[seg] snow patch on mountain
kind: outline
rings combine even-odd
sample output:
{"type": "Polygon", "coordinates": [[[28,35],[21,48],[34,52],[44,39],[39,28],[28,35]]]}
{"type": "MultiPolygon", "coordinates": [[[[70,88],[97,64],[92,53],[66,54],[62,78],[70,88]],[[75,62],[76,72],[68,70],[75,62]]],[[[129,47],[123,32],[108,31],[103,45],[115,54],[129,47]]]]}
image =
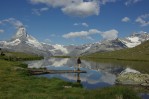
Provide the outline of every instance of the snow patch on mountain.
{"type": "Polygon", "coordinates": [[[131,48],[136,46],[142,43],[140,42],[138,37],[132,37],[134,38],[130,37],[125,38],[128,40],[123,41],[128,48],[131,48]]]}
{"type": "Polygon", "coordinates": [[[129,40],[131,40],[131,42],[138,42],[139,40],[139,38],[137,37],[132,37],[134,38],[128,37],[129,40]]]}
{"type": "Polygon", "coordinates": [[[31,45],[29,46],[35,47],[39,49],[44,49],[41,43],[34,38],[35,37],[29,36],[26,42],[26,44],[31,45]]]}
{"type": "Polygon", "coordinates": [[[21,40],[20,42],[20,39],[15,39],[15,40],[10,42],[4,41],[3,41],[0,43],[6,46],[15,46],[19,44],[20,44],[21,40]]]}
{"type": "Polygon", "coordinates": [[[20,42],[20,39],[17,39],[13,41],[6,44],[7,45],[11,45],[11,46],[20,44],[21,40],[20,42]]]}
{"type": "Polygon", "coordinates": [[[92,46],[89,46],[83,50],[86,51],[90,49],[91,47],[92,46]]]}
{"type": "Polygon", "coordinates": [[[143,42],[149,40],[149,34],[145,32],[141,32],[143,33],[135,33],[129,37],[127,37],[124,39],[122,39],[122,43],[123,41],[124,43],[128,48],[132,48],[136,46],[141,44],[143,42]]]}

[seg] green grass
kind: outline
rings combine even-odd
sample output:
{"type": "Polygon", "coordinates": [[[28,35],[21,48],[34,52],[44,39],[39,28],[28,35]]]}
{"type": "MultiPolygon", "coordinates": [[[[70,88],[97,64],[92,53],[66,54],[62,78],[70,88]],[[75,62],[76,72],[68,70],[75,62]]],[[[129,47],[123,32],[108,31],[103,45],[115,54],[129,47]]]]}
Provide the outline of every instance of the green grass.
{"type": "Polygon", "coordinates": [[[29,74],[26,69],[27,65],[22,63],[18,61],[13,61],[3,60],[1,57],[0,62],[0,99],[139,99],[139,98],[136,94],[135,90],[125,87],[120,86],[116,86],[107,88],[93,90],[89,90],[83,89],[81,85],[77,83],[74,83],[66,82],[56,78],[50,79],[40,77],[36,77],[29,74]],[[72,88],[65,88],[62,86],[72,86],[72,88]]]}

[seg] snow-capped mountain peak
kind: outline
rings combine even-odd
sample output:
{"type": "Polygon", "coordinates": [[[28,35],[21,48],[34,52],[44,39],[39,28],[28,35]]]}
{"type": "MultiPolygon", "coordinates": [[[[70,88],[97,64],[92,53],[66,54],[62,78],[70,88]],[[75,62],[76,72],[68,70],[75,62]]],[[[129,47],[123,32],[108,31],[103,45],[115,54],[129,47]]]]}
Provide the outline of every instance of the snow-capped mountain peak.
{"type": "Polygon", "coordinates": [[[121,41],[129,48],[131,48],[136,46],[140,44],[145,41],[149,40],[149,34],[145,32],[140,32],[142,33],[135,33],[128,37],[127,37],[121,41]]]}
{"type": "Polygon", "coordinates": [[[28,34],[25,27],[24,26],[20,26],[22,27],[19,27],[16,33],[12,39],[9,43],[12,45],[12,42],[20,41],[21,42],[16,42],[18,43],[13,45],[17,45],[21,43],[25,43],[30,46],[35,47],[33,48],[43,49],[43,47],[41,43],[35,38],[33,36],[29,35],[28,34]]]}
{"type": "Polygon", "coordinates": [[[52,53],[48,52],[46,48],[44,48],[43,44],[38,41],[37,39],[32,36],[28,34],[25,27],[21,26],[22,27],[19,27],[17,31],[14,36],[13,36],[11,40],[7,41],[0,41],[0,47],[9,49],[19,52],[23,52],[35,54],[47,56],[50,56],[51,54],[52,53]]]}
{"type": "Polygon", "coordinates": [[[22,27],[19,27],[14,37],[13,38],[13,39],[22,38],[27,38],[28,34],[27,35],[26,28],[24,26],[20,26],[22,27]]]}

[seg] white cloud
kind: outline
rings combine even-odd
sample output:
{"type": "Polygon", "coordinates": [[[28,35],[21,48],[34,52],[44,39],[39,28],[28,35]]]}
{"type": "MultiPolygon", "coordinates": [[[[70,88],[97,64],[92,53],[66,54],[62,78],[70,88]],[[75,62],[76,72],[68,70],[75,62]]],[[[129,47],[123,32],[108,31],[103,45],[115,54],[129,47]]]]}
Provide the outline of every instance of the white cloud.
{"type": "Polygon", "coordinates": [[[84,38],[88,39],[93,40],[93,39],[90,35],[98,34],[102,36],[104,40],[105,39],[111,40],[114,39],[118,37],[118,31],[114,29],[108,31],[102,32],[96,29],[90,29],[89,31],[85,31],[75,32],[71,32],[63,35],[62,37],[69,39],[70,38],[84,38]]]}
{"type": "Polygon", "coordinates": [[[82,26],[88,27],[89,25],[88,24],[84,22],[83,24],[82,22],[82,26]]]}
{"type": "Polygon", "coordinates": [[[118,0],[30,0],[32,4],[45,4],[50,7],[56,8],[60,8],[62,12],[66,14],[71,16],[84,17],[94,15],[99,15],[100,11],[100,5],[103,5],[109,2],[115,2],[118,0]]]}
{"type": "Polygon", "coordinates": [[[3,33],[5,31],[1,29],[0,28],[0,33],[3,33]]]}
{"type": "Polygon", "coordinates": [[[74,16],[84,17],[94,15],[99,15],[99,6],[97,2],[84,2],[77,4],[73,3],[75,4],[71,4],[61,9],[63,12],[69,15],[74,16]]]}
{"type": "Polygon", "coordinates": [[[84,38],[92,38],[88,36],[94,34],[97,34],[101,32],[96,29],[90,29],[89,31],[85,31],[75,32],[71,32],[62,36],[65,38],[75,38],[79,37],[84,38]]]}
{"type": "Polygon", "coordinates": [[[50,9],[47,7],[43,7],[45,8],[36,9],[32,9],[33,12],[32,13],[37,15],[40,16],[42,12],[48,11],[50,9]]]}
{"type": "Polygon", "coordinates": [[[149,19],[149,14],[144,14],[146,15],[142,15],[138,17],[135,21],[141,25],[142,26],[148,26],[149,24],[149,20],[146,19],[149,19]]]}
{"type": "Polygon", "coordinates": [[[32,9],[32,14],[34,14],[40,16],[41,14],[38,9],[32,9]]]}
{"type": "Polygon", "coordinates": [[[45,7],[43,8],[41,8],[40,11],[46,11],[50,9],[46,7],[45,7]]]}
{"type": "Polygon", "coordinates": [[[8,23],[16,27],[17,28],[21,27],[22,25],[23,27],[23,23],[20,21],[14,18],[10,18],[6,19],[2,20],[1,19],[0,24],[3,24],[8,23]]]}
{"type": "Polygon", "coordinates": [[[83,0],[30,0],[31,2],[31,3],[35,4],[39,4],[40,3],[45,4],[49,6],[56,7],[63,7],[68,5],[74,2],[80,2],[83,0]]]}
{"type": "Polygon", "coordinates": [[[125,3],[126,6],[131,5],[129,4],[134,4],[139,2],[143,0],[127,0],[125,3]]]}
{"type": "Polygon", "coordinates": [[[114,29],[107,31],[101,33],[101,36],[105,39],[112,40],[117,38],[118,36],[118,31],[114,29]]]}
{"type": "Polygon", "coordinates": [[[129,22],[130,20],[130,18],[129,17],[125,17],[120,21],[125,22],[129,22]]]}
{"type": "MultiPolygon", "coordinates": [[[[105,4],[109,2],[116,2],[118,0],[99,0],[99,3],[101,4],[105,4]]],[[[97,0],[97,1],[98,1],[98,0],[97,0]]]]}
{"type": "Polygon", "coordinates": [[[77,26],[79,25],[79,23],[75,23],[72,25],[77,26]]]}
{"type": "Polygon", "coordinates": [[[90,26],[86,23],[85,22],[81,23],[75,23],[72,25],[76,26],[80,26],[80,25],[85,27],[89,27],[90,26]]]}

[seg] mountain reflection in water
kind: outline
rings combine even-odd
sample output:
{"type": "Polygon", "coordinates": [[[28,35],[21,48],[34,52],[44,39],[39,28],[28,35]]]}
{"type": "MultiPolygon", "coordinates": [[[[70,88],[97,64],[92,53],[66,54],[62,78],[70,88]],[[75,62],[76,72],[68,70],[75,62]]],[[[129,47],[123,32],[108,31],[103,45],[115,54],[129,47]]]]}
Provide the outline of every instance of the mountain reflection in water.
{"type": "MultiPolygon", "coordinates": [[[[109,86],[111,86],[115,84],[116,75],[125,69],[120,66],[116,66],[112,64],[100,63],[91,62],[83,60],[82,61],[81,68],[79,69],[87,71],[87,73],[72,73],[54,74],[48,74],[40,75],[38,76],[43,76],[48,78],[52,78],[54,77],[62,79],[66,81],[77,82],[82,84],[84,88],[91,89],[104,87],[109,86]]],[[[45,67],[50,70],[75,70],[77,68],[77,64],[76,59],[62,58],[64,59],[58,58],[49,58],[51,59],[47,59],[36,61],[31,61],[27,62],[29,68],[43,68],[45,67]]]]}

